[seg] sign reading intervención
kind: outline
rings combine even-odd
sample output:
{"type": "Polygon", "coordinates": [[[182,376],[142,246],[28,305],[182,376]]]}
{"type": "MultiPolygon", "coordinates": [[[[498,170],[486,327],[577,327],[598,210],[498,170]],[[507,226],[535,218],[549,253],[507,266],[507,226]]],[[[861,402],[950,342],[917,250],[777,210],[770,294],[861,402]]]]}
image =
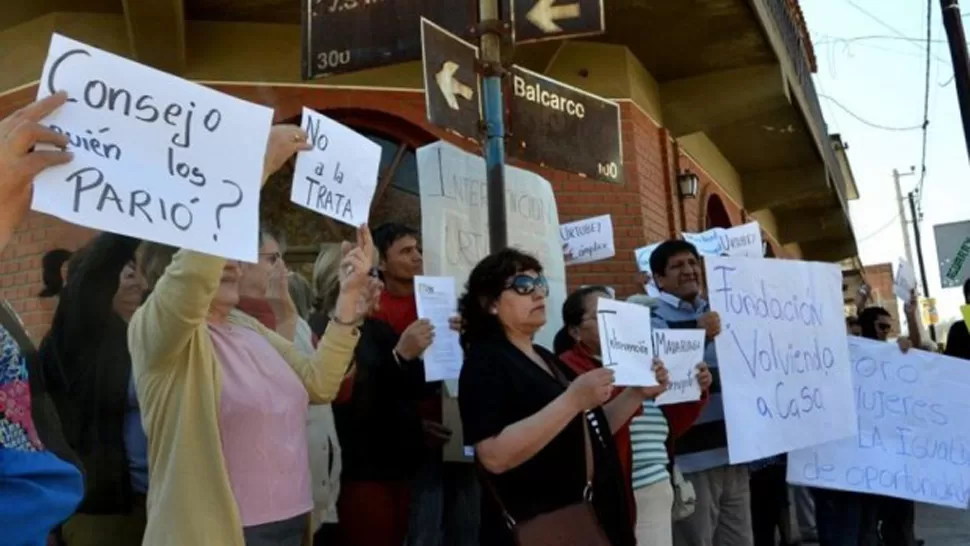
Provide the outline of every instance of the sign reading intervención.
{"type": "Polygon", "coordinates": [[[479,56],[479,49],[426,19],[421,18],[421,35],[425,97],[428,120],[432,123],[467,138],[477,139],[482,112],[479,74],[475,71],[479,56]]]}
{"type": "Polygon", "coordinates": [[[701,329],[655,329],[653,333],[653,346],[657,357],[662,361],[669,374],[670,380],[670,385],[667,391],[656,398],[657,405],[666,405],[699,400],[701,395],[701,391],[697,378],[697,366],[704,360],[705,338],[705,331],[701,329]]]}
{"type": "Polygon", "coordinates": [[[249,262],[257,260],[258,210],[264,160],[273,110],[246,102],[55,34],[44,66],[38,90],[38,99],[65,90],[70,101],[42,122],[67,136],[75,158],[71,163],[46,170],[35,179],[32,208],[76,224],[249,262]]]}
{"type": "Polygon", "coordinates": [[[478,20],[478,0],[302,0],[302,73],[305,80],[417,60],[421,58],[420,19],[422,15],[434,21],[450,32],[466,38],[474,38],[472,31],[478,20]]]}
{"type": "Polygon", "coordinates": [[[612,220],[610,215],[604,215],[560,225],[560,233],[566,265],[587,263],[612,258],[615,254],[612,220]]]}
{"type": "Polygon", "coordinates": [[[653,352],[651,334],[651,312],[649,308],[640,305],[601,298],[597,300],[597,317],[603,366],[612,369],[615,374],[615,384],[619,386],[654,386],[658,384],[652,368],[653,360],[653,352]]]}
{"type": "Polygon", "coordinates": [[[735,226],[727,229],[718,227],[699,233],[682,233],[683,239],[695,245],[699,253],[703,256],[727,256],[757,258],[764,257],[764,248],[760,225],[757,221],[739,226],[735,226]]]}
{"type": "Polygon", "coordinates": [[[511,5],[508,9],[512,19],[513,39],[517,44],[600,34],[605,32],[603,0],[506,0],[511,5]]]}
{"type": "Polygon", "coordinates": [[[941,282],[942,288],[960,287],[970,275],[970,222],[958,222],[934,226],[934,232],[936,243],[941,282]]]}
{"type": "Polygon", "coordinates": [[[842,279],[840,267],[833,264],[768,259],[758,260],[709,256],[704,260],[711,308],[720,315],[723,330],[715,339],[728,439],[729,460],[733,465],[855,435],[856,431],[851,372],[843,318],[842,279]]]}
{"type": "MultiPolygon", "coordinates": [[[[424,274],[454,277],[457,284],[456,291],[460,294],[471,271],[478,262],[490,253],[488,225],[486,167],[483,159],[444,142],[440,142],[419,148],[417,155],[420,195],[424,274]]],[[[542,264],[550,289],[546,302],[547,324],[536,334],[536,343],[551,347],[556,333],[562,325],[560,310],[566,298],[565,272],[556,203],[551,184],[539,175],[508,165],[505,169],[505,195],[509,245],[530,253],[542,264]]]]}
{"type": "Polygon", "coordinates": [[[966,509],[970,498],[970,422],[966,418],[970,408],[967,393],[970,388],[970,369],[964,360],[916,350],[903,354],[896,344],[851,337],[849,343],[858,418],[858,434],[850,438],[788,453],[788,482],[814,487],[852,491],[966,509]]]}
{"type": "Polygon", "coordinates": [[[624,181],[619,105],[613,102],[514,65],[510,70],[511,97],[509,108],[510,155],[526,161],[604,181],[620,183],[624,181]]]}
{"type": "Polygon", "coordinates": [[[297,155],[291,192],[291,201],[310,210],[353,226],[358,226],[367,222],[376,187],[382,151],[378,144],[329,118],[304,107],[303,112],[302,128],[307,132],[312,149],[297,155]]]}

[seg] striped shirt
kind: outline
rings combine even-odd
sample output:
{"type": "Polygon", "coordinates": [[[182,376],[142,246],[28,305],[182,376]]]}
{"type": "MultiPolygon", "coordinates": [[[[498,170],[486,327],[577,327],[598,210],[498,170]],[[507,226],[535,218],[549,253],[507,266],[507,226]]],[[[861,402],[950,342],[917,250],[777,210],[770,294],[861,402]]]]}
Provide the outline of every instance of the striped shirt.
{"type": "Polygon", "coordinates": [[[632,471],[632,486],[634,490],[649,486],[662,481],[669,479],[667,450],[665,444],[669,433],[667,420],[661,410],[653,400],[647,400],[643,402],[643,413],[632,420],[630,428],[633,464],[632,471]]]}
{"type": "MultiPolygon", "coordinates": [[[[729,464],[726,433],[717,358],[714,342],[708,341],[705,348],[704,359],[713,375],[713,381],[709,391],[709,401],[696,422],[684,435],[677,439],[675,456],[678,468],[685,474],[707,470],[729,464]]],[[[702,315],[710,310],[708,303],[698,296],[693,302],[684,301],[669,293],[663,291],[658,298],[658,305],[652,309],[652,328],[697,328],[697,321],[702,315]]]]}

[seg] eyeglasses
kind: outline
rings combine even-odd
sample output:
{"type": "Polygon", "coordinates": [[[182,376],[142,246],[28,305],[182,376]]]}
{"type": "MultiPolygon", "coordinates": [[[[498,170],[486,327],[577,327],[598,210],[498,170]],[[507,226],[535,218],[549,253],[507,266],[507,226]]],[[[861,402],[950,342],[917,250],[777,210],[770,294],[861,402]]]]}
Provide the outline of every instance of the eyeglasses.
{"type": "Polygon", "coordinates": [[[532,295],[535,291],[540,291],[543,296],[547,296],[549,292],[549,288],[547,280],[545,276],[541,275],[535,277],[523,274],[512,277],[507,283],[505,287],[506,290],[513,290],[516,294],[524,296],[532,295]]]}

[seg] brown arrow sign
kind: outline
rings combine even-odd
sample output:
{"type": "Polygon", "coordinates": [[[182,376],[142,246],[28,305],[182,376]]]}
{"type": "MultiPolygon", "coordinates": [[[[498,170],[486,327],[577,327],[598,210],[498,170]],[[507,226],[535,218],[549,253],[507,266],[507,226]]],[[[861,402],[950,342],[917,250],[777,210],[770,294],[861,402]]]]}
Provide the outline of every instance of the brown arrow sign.
{"type": "Polygon", "coordinates": [[[509,155],[523,160],[609,182],[622,183],[624,179],[619,105],[613,102],[514,65],[510,70],[509,129],[509,155]]]}
{"type": "Polygon", "coordinates": [[[476,71],[476,64],[479,57],[479,49],[430,21],[422,17],[421,32],[425,93],[428,120],[433,124],[470,139],[477,139],[482,110],[480,91],[480,78],[476,71]]]}

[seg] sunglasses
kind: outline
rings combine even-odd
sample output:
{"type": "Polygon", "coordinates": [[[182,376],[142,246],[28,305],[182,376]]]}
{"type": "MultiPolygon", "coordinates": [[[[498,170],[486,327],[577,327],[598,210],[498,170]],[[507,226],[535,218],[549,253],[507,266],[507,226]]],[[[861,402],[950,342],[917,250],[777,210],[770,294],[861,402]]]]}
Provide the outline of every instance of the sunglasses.
{"type": "Polygon", "coordinates": [[[505,289],[514,291],[516,294],[524,296],[531,295],[538,290],[544,296],[548,295],[549,291],[549,286],[546,278],[543,274],[536,277],[524,275],[516,275],[507,282],[505,289]]]}

